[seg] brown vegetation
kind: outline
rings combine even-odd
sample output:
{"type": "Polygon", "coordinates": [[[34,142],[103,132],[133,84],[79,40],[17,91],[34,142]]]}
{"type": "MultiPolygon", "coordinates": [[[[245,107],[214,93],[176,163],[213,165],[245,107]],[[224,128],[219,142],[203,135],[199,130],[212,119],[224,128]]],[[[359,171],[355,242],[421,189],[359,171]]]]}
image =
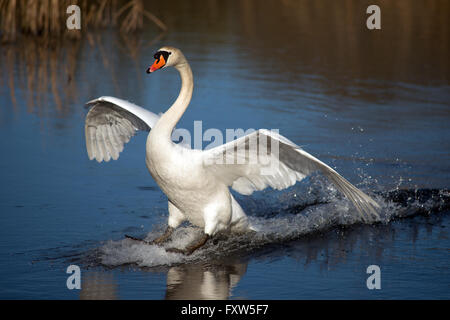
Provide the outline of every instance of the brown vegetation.
{"type": "Polygon", "coordinates": [[[151,13],[144,9],[144,0],[119,1],[121,0],[19,0],[0,0],[0,30],[2,42],[11,42],[16,40],[18,35],[22,34],[53,38],[57,38],[64,36],[77,39],[82,34],[77,30],[68,30],[66,26],[66,21],[67,17],[66,10],[68,6],[74,4],[79,5],[83,14],[81,21],[83,29],[95,27],[115,26],[120,20],[120,32],[130,33],[143,28],[143,22],[145,17],[154,23],[161,29],[165,31],[167,29],[164,23],[151,13]]]}

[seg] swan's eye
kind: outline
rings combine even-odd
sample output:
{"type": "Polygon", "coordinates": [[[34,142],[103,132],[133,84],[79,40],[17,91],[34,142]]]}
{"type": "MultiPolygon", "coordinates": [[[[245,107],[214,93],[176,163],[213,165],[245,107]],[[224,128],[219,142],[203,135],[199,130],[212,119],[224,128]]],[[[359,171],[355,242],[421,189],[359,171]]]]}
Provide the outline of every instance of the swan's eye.
{"type": "Polygon", "coordinates": [[[167,62],[168,58],[171,53],[172,52],[164,51],[159,51],[155,53],[154,58],[156,60],[159,62],[161,56],[163,57],[165,62],[167,62]]]}

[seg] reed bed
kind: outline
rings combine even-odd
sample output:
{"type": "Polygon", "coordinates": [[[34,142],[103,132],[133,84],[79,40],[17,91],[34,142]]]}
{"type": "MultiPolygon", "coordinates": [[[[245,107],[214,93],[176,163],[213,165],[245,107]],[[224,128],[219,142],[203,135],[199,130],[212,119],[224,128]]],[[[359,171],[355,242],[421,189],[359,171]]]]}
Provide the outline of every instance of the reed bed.
{"type": "Polygon", "coordinates": [[[77,30],[68,30],[66,26],[66,21],[68,17],[66,10],[68,6],[75,4],[80,7],[82,15],[81,17],[82,29],[101,27],[114,26],[119,25],[121,33],[131,33],[143,28],[145,18],[151,21],[159,28],[165,32],[167,29],[166,25],[154,15],[145,9],[143,0],[119,1],[121,0],[0,0],[0,33],[2,42],[14,42],[22,34],[50,38],[61,38],[62,36],[74,39],[81,38],[81,32],[77,30]]]}
{"type": "Polygon", "coordinates": [[[159,30],[157,40],[167,29],[166,25],[154,15],[145,9],[143,0],[0,0],[0,40],[2,44],[0,52],[0,85],[9,87],[12,108],[17,108],[17,96],[21,93],[26,95],[27,111],[32,112],[45,113],[47,107],[54,108],[61,115],[65,115],[68,111],[67,106],[75,100],[77,95],[77,84],[75,80],[75,73],[80,63],[78,57],[83,41],[71,41],[81,39],[82,33],[90,47],[100,53],[105,69],[111,71],[110,75],[115,83],[114,69],[109,61],[108,50],[104,48],[105,41],[99,33],[91,32],[98,28],[117,27],[120,41],[114,40],[115,45],[124,52],[128,53],[133,60],[138,59],[142,43],[139,30],[143,29],[146,19],[155,24],[159,30]],[[78,5],[81,10],[81,30],[67,30],[66,21],[69,15],[66,13],[67,7],[74,4],[78,5]]]}

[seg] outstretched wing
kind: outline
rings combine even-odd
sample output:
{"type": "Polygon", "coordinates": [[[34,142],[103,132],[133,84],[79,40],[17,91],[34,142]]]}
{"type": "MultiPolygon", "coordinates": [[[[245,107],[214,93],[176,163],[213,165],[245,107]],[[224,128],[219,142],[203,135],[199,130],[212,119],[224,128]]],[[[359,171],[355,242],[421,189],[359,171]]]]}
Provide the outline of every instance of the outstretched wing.
{"type": "Polygon", "coordinates": [[[354,186],[330,167],[321,161],[314,157],[286,138],[272,131],[262,129],[220,146],[204,151],[202,160],[205,169],[239,193],[248,195],[257,190],[262,190],[269,186],[275,189],[281,190],[293,185],[312,173],[319,171],[324,175],[353,203],[364,220],[369,221],[371,216],[377,218],[378,214],[376,210],[379,206],[373,199],[354,186]]]}
{"type": "Polygon", "coordinates": [[[127,101],[112,97],[104,96],[88,102],[86,107],[91,107],[86,117],[85,124],[85,132],[87,152],[90,160],[96,159],[98,162],[107,161],[111,159],[117,160],[125,145],[138,130],[149,131],[155,125],[159,118],[159,116],[145,109],[127,101]]]}

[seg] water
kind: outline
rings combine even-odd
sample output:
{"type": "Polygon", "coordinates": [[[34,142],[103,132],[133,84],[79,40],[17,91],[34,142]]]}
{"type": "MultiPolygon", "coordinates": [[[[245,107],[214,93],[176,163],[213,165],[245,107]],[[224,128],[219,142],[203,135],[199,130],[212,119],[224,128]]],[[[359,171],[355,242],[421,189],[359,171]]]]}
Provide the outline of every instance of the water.
{"type": "MultiPolygon", "coordinates": [[[[446,23],[447,3],[411,1],[382,2],[382,31],[370,32],[365,28],[365,2],[332,3],[319,1],[313,3],[268,1],[262,6],[253,1],[219,3],[183,2],[153,4],[151,10],[170,26],[169,32],[161,36],[151,24],[138,36],[121,37],[109,30],[85,33],[83,41],[58,43],[48,48],[32,38],[0,47],[0,123],[1,173],[0,210],[0,299],[87,299],[91,298],[144,299],[204,298],[257,299],[360,299],[401,298],[412,299],[449,299],[449,248],[450,108],[448,27],[446,23]],[[202,120],[203,129],[252,128],[280,129],[280,133],[333,167],[344,176],[382,203],[382,222],[365,226],[353,218],[353,207],[320,176],[315,175],[282,192],[266,190],[249,197],[235,196],[261,231],[258,235],[223,236],[188,258],[124,239],[124,234],[153,238],[164,229],[167,217],[167,200],[151,177],[144,164],[145,133],[137,135],[126,146],[118,161],[99,164],[87,158],[84,141],[84,102],[104,94],[128,99],[157,113],[165,111],[179,92],[178,72],[169,69],[150,75],[145,74],[154,52],[165,43],[181,48],[190,62],[196,83],[191,105],[178,126],[193,130],[193,121],[202,120]],[[65,269],[72,263],[82,268],[82,290],[67,290],[65,269]],[[367,266],[375,264],[381,267],[382,290],[367,290],[367,266]]],[[[198,235],[198,230],[184,224],[168,246],[182,246],[198,235]]]]}

